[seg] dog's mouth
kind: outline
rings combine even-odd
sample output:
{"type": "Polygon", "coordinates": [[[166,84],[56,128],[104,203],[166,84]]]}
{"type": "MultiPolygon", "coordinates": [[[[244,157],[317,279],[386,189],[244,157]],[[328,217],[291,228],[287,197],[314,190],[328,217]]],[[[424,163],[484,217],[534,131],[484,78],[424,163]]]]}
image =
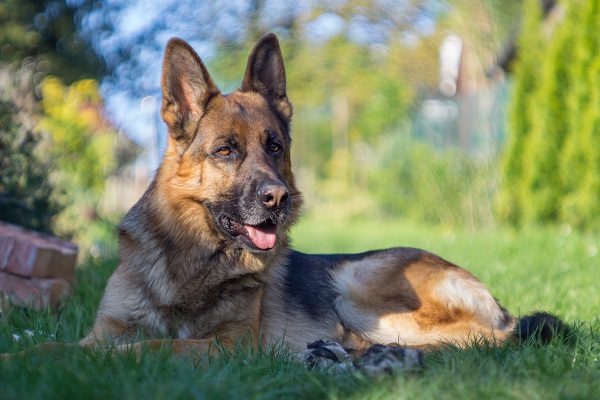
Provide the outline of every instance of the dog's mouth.
{"type": "Polygon", "coordinates": [[[271,221],[268,220],[257,225],[244,224],[225,216],[220,218],[222,227],[232,236],[237,238],[242,241],[245,245],[254,250],[269,250],[275,247],[277,236],[277,225],[271,221]]]}

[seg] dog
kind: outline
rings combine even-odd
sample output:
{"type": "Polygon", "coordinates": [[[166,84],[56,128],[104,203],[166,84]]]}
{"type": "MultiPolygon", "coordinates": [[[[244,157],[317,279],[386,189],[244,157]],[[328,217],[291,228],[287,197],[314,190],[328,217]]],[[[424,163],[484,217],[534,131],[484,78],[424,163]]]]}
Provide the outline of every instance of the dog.
{"type": "Polygon", "coordinates": [[[170,131],[164,157],[148,190],[126,215],[119,228],[119,265],[108,281],[92,332],[80,342],[81,346],[124,346],[141,353],[146,348],[155,349],[168,339],[174,353],[188,355],[210,351],[215,340],[227,348],[242,342],[251,346],[267,346],[282,341],[292,350],[301,353],[308,343],[327,339],[358,355],[375,345],[394,343],[405,348],[422,349],[452,344],[464,347],[479,339],[491,344],[502,344],[516,337],[527,338],[539,327],[555,328],[558,322],[547,314],[536,314],[519,321],[497,302],[483,283],[467,271],[427,251],[402,247],[356,254],[310,255],[290,249],[288,233],[298,217],[303,202],[290,165],[292,106],[286,94],[286,76],[282,54],[277,37],[269,33],[258,41],[249,57],[241,88],[230,94],[221,94],[199,56],[185,41],[174,37],[167,43],[163,63],[161,116],[170,131]]]}

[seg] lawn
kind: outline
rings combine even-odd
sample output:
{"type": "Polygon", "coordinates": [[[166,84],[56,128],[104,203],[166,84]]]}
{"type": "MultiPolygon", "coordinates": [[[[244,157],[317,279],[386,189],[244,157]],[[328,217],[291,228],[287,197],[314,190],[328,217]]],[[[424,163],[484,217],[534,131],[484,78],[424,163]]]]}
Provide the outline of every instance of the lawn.
{"type": "MultiPolygon", "coordinates": [[[[102,351],[80,350],[57,354],[36,354],[0,362],[0,399],[51,398],[130,398],[134,399],[223,398],[315,398],[384,399],[388,398],[451,399],[524,398],[531,399],[600,398],[600,294],[597,289],[600,237],[578,234],[567,229],[533,229],[518,233],[501,230],[475,233],[445,230],[402,222],[370,221],[342,224],[309,217],[293,229],[294,247],[302,251],[319,252],[355,252],[398,245],[425,248],[474,272],[514,314],[526,314],[535,310],[547,310],[558,314],[579,328],[575,344],[554,343],[546,347],[531,345],[496,348],[474,346],[467,350],[447,350],[425,356],[426,369],[418,375],[399,375],[374,381],[350,374],[334,375],[316,371],[305,371],[284,348],[253,352],[242,348],[212,360],[207,368],[195,368],[170,360],[165,354],[148,355],[138,363],[128,354],[114,356],[102,351]]],[[[0,319],[0,352],[15,351],[46,341],[77,341],[89,330],[106,280],[116,265],[116,258],[89,262],[77,271],[77,289],[59,312],[36,312],[20,309],[4,309],[0,319]]]]}

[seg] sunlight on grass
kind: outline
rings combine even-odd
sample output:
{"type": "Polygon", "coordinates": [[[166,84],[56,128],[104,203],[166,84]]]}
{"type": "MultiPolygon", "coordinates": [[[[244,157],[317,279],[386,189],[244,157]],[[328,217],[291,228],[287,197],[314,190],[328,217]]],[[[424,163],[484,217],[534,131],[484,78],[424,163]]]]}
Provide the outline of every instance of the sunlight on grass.
{"type": "MultiPolygon", "coordinates": [[[[96,350],[76,350],[50,354],[42,353],[0,361],[0,399],[104,398],[137,399],[187,398],[208,399],[295,399],[510,398],[536,398],[551,399],[574,398],[600,398],[600,323],[596,314],[600,308],[600,296],[595,288],[595,270],[599,260],[592,247],[599,238],[555,229],[532,229],[518,234],[502,230],[477,233],[445,230],[401,221],[361,221],[348,224],[312,217],[303,219],[293,230],[294,248],[307,252],[356,252],[399,245],[424,248],[469,269],[489,286],[493,294],[514,313],[526,313],[539,309],[558,313],[570,322],[589,321],[580,325],[574,345],[557,342],[544,347],[531,344],[493,348],[476,345],[466,350],[453,349],[427,354],[425,358],[426,369],[420,374],[411,376],[401,374],[374,381],[350,374],[332,375],[325,372],[305,370],[287,350],[281,349],[250,350],[236,349],[210,361],[208,365],[195,368],[168,358],[168,352],[145,355],[139,363],[129,354],[117,354],[96,350]]],[[[0,352],[14,352],[46,341],[75,342],[90,330],[106,280],[119,262],[115,258],[87,263],[77,271],[77,289],[59,312],[5,309],[0,318],[0,352]]]]}

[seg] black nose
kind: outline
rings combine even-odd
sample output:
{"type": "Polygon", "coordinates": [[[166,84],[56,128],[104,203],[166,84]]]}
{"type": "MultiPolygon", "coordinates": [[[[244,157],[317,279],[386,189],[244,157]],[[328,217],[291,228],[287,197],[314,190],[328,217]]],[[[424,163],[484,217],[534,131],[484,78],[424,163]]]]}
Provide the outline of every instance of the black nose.
{"type": "Polygon", "coordinates": [[[267,208],[283,207],[290,196],[285,185],[278,183],[268,183],[260,186],[258,190],[258,197],[263,203],[267,208]]]}

